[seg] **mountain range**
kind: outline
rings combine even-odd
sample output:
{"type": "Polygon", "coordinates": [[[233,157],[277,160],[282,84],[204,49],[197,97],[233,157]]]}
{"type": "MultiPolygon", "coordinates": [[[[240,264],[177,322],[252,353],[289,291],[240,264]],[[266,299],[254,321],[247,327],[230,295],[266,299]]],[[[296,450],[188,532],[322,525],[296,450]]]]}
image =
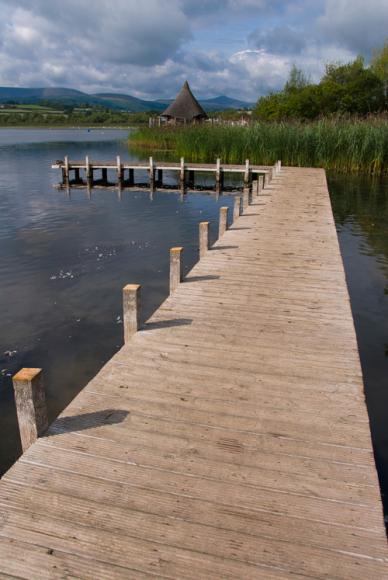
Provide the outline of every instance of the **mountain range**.
{"type": "MultiPolygon", "coordinates": [[[[0,103],[29,104],[36,104],[44,101],[48,103],[51,101],[53,105],[70,106],[101,106],[109,109],[132,112],[151,111],[163,111],[172,100],[157,100],[153,101],[143,100],[130,95],[118,93],[107,93],[89,94],[78,90],[58,87],[28,88],[0,87],[0,103]]],[[[206,111],[210,111],[230,109],[251,109],[254,104],[225,96],[218,96],[218,97],[207,99],[198,99],[201,104],[206,111]]]]}

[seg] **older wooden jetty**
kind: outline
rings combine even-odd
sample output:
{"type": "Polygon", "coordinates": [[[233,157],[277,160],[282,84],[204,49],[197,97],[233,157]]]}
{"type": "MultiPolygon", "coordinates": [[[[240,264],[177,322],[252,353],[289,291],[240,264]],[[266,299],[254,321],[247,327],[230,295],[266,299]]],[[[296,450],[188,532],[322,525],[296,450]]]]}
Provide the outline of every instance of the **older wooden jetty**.
{"type": "Polygon", "coordinates": [[[113,183],[122,187],[137,187],[140,183],[144,184],[144,175],[147,176],[148,186],[152,189],[163,186],[163,177],[167,172],[175,174],[180,188],[194,187],[196,174],[214,174],[215,188],[221,190],[224,183],[224,177],[229,174],[236,175],[241,175],[244,186],[251,187],[252,183],[260,177],[267,182],[271,180],[276,170],[280,167],[277,163],[274,167],[251,165],[247,158],[245,165],[238,165],[222,164],[219,158],[215,164],[193,163],[186,163],[182,157],[180,163],[166,162],[155,162],[151,156],[148,163],[140,162],[123,162],[119,155],[114,162],[99,161],[91,160],[87,155],[85,160],[72,161],[67,157],[52,164],[52,169],[60,169],[62,173],[62,186],[87,186],[92,187],[96,185],[106,186],[113,183]]]}
{"type": "Polygon", "coordinates": [[[42,437],[32,444],[0,482],[0,578],[51,579],[55,578],[119,579],[156,577],[199,579],[381,579],[388,578],[388,551],[364,397],[360,363],[346,283],[323,170],[285,168],[247,207],[228,230],[222,218],[219,241],[208,251],[206,223],[201,225],[201,259],[182,283],[179,269],[181,248],[172,249],[171,295],[145,325],[139,327],[137,310],[140,288],[132,284],[124,289],[126,343],[86,387],[42,437]]]}

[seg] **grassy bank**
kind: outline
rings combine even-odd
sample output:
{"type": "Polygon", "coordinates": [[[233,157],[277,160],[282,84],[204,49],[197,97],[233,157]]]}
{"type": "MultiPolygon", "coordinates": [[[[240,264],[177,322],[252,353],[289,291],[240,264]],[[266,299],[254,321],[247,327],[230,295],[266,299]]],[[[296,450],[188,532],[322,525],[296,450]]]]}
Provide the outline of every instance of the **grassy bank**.
{"type": "Polygon", "coordinates": [[[225,163],[243,163],[247,157],[252,163],[265,164],[272,164],[280,158],[285,165],[322,167],[346,173],[357,172],[377,174],[388,172],[388,122],[386,118],[377,117],[364,120],[323,120],[308,124],[284,123],[257,123],[247,127],[219,126],[199,126],[175,128],[142,128],[131,135],[130,147],[169,152],[175,156],[183,156],[193,162],[214,162],[218,156],[225,163]]]}

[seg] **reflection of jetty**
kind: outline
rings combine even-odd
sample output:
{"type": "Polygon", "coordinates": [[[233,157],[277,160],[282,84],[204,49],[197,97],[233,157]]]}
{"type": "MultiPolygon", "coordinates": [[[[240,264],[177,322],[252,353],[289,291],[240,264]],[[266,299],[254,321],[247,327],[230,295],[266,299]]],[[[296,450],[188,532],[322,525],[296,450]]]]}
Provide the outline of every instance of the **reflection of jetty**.
{"type": "Polygon", "coordinates": [[[44,405],[44,392],[40,369],[25,369],[13,378],[24,454],[0,481],[0,577],[34,580],[67,578],[123,580],[148,578],[266,580],[317,579],[358,580],[387,578],[388,552],[353,320],[324,171],[319,169],[277,168],[273,180],[258,193],[256,189],[241,214],[236,202],[233,223],[226,207],[220,209],[219,240],[209,249],[207,221],[199,224],[199,262],[184,279],[181,274],[182,247],[171,248],[170,296],[145,324],[139,317],[141,287],[129,283],[123,290],[124,345],[48,429],[44,405]]]}
{"type": "Polygon", "coordinates": [[[115,162],[92,161],[87,155],[84,161],[69,161],[68,157],[53,164],[52,168],[62,170],[62,185],[80,185],[92,187],[96,185],[110,185],[114,183],[123,187],[134,187],[138,184],[144,182],[144,175],[147,175],[150,188],[163,187],[165,173],[169,172],[175,175],[180,188],[195,187],[196,175],[214,174],[215,188],[221,190],[224,185],[224,178],[229,175],[240,176],[245,187],[251,187],[253,181],[258,181],[261,177],[264,183],[270,181],[280,165],[276,163],[274,167],[251,165],[248,159],[244,165],[236,165],[222,164],[219,158],[215,164],[193,163],[186,163],[183,157],[179,163],[167,162],[155,162],[153,157],[149,157],[149,163],[139,162],[123,162],[118,155],[115,162]]]}

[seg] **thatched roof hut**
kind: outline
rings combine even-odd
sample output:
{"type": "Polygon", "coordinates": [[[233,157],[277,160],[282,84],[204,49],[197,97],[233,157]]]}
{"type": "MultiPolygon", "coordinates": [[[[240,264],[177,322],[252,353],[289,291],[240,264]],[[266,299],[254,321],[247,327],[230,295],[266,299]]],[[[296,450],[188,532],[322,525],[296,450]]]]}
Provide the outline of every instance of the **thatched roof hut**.
{"type": "Polygon", "coordinates": [[[187,81],[186,80],[183,86],[176,98],[160,116],[170,122],[194,123],[202,120],[207,119],[207,115],[192,93],[187,81]]]}

